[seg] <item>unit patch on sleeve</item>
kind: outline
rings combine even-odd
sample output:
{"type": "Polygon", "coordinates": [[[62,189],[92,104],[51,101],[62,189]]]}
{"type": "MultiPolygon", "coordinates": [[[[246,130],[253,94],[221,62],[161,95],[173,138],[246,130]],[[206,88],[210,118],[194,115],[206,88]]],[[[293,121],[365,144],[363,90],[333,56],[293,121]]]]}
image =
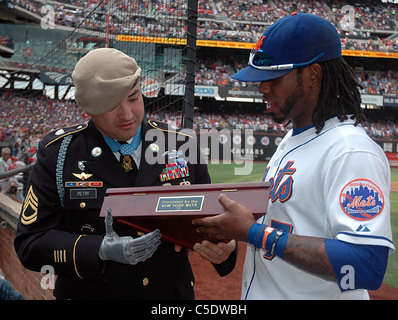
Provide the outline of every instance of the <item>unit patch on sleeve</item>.
{"type": "Polygon", "coordinates": [[[30,187],[26,197],[23,204],[23,208],[21,216],[21,223],[27,225],[31,224],[32,223],[37,220],[38,208],[38,199],[36,195],[34,194],[32,185],[30,187]]]}
{"type": "Polygon", "coordinates": [[[375,217],[381,213],[384,207],[384,196],[380,188],[376,184],[369,180],[365,179],[357,179],[348,183],[342,190],[340,194],[340,204],[343,211],[350,217],[356,220],[369,220],[375,217]]]}

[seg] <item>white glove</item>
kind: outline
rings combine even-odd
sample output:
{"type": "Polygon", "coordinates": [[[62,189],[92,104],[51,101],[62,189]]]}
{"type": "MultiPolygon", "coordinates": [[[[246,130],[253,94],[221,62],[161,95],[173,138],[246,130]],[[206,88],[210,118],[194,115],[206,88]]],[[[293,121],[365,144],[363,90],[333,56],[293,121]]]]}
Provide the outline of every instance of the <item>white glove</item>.
{"type": "Polygon", "coordinates": [[[121,263],[134,265],[141,261],[150,258],[159,246],[161,235],[158,229],[135,239],[129,236],[119,237],[113,228],[112,210],[108,208],[105,222],[106,234],[100,246],[99,253],[99,257],[103,260],[112,260],[121,263]]]}

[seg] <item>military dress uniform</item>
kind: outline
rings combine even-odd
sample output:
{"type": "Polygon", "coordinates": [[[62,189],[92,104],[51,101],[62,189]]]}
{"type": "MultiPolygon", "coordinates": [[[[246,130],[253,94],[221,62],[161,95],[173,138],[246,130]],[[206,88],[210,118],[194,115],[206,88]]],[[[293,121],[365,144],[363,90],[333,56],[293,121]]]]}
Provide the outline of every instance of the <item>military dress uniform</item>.
{"type": "MultiPolygon", "coordinates": [[[[91,119],[89,123],[55,131],[45,136],[39,145],[37,161],[31,171],[27,193],[22,209],[15,240],[15,248],[19,258],[26,268],[39,272],[43,266],[49,265],[53,267],[57,276],[54,292],[56,299],[194,299],[194,278],[185,248],[179,253],[175,252],[173,244],[162,242],[152,257],[135,265],[123,264],[111,261],[104,261],[99,258],[98,252],[105,233],[104,219],[98,217],[107,188],[142,186],[157,186],[165,184],[210,183],[210,178],[206,164],[193,164],[188,162],[189,175],[182,178],[170,177],[165,181],[160,176],[173,154],[181,155],[179,148],[193,137],[178,130],[174,130],[165,124],[153,121],[142,121],[142,133],[141,158],[138,172],[126,173],[122,166],[91,119]],[[146,161],[148,155],[163,157],[164,161],[151,164],[146,161]],[[152,140],[152,136],[159,136],[159,132],[163,132],[165,144],[152,140]],[[176,141],[176,148],[168,145],[169,141],[176,141]]],[[[236,260],[236,249],[225,262],[214,267],[221,276],[228,274],[234,267],[236,260]]],[[[120,236],[131,236],[135,238],[139,236],[134,230],[114,223],[114,231],[120,236]]],[[[199,144],[196,144],[198,161],[200,156],[199,144]]]]}

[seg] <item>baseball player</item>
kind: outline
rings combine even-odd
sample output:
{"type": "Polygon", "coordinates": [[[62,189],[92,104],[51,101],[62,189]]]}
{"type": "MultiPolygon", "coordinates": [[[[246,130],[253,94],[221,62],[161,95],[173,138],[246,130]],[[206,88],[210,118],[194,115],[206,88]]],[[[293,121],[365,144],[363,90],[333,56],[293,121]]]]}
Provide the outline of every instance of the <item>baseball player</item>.
{"type": "MultiPolygon", "coordinates": [[[[249,209],[223,195],[218,199],[227,212],[219,216],[194,220],[198,231],[212,234],[217,239],[232,238],[249,243],[247,250],[242,280],[242,299],[369,299],[368,289],[377,289],[383,281],[389,254],[394,251],[390,222],[390,169],[385,155],[381,148],[369,138],[359,123],[363,118],[360,106],[359,85],[352,70],[342,59],[340,38],[334,26],[322,18],[308,14],[293,14],[276,22],[265,31],[250,54],[248,67],[235,74],[233,78],[241,81],[260,82],[259,91],[267,105],[267,110],[277,123],[291,122],[293,127],[280,143],[265,171],[264,180],[270,182],[268,211],[256,223],[249,209]]],[[[198,243],[194,248],[200,251],[202,247],[198,243]]]]}

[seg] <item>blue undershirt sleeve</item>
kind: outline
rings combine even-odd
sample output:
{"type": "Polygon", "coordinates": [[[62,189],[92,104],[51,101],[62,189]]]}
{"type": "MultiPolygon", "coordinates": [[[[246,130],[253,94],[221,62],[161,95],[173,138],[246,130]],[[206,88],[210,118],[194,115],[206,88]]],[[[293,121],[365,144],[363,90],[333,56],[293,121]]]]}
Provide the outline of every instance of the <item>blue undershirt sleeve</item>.
{"type": "Polygon", "coordinates": [[[389,248],[384,246],[352,244],[335,239],[325,239],[325,248],[330,262],[337,277],[339,286],[341,291],[360,289],[375,290],[381,286],[387,266],[389,248]]]}

